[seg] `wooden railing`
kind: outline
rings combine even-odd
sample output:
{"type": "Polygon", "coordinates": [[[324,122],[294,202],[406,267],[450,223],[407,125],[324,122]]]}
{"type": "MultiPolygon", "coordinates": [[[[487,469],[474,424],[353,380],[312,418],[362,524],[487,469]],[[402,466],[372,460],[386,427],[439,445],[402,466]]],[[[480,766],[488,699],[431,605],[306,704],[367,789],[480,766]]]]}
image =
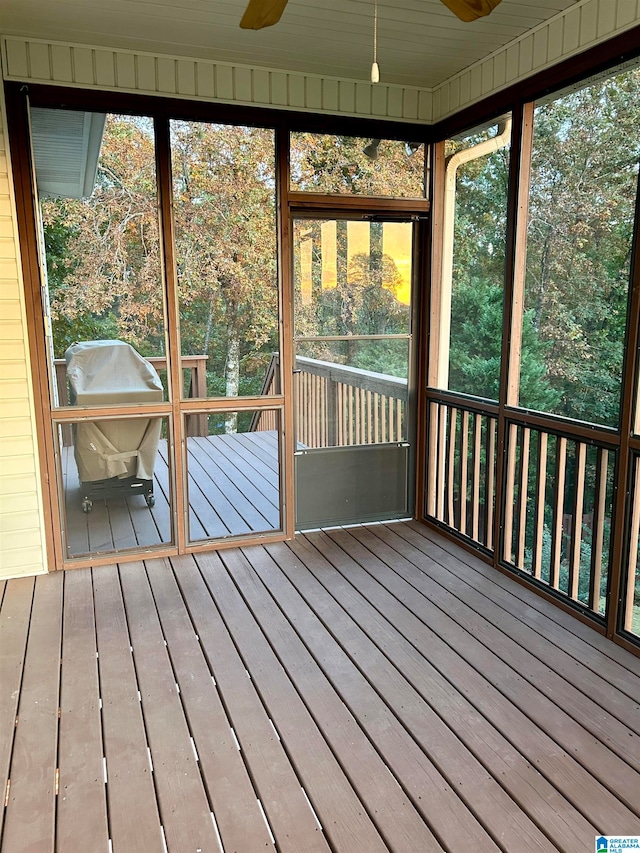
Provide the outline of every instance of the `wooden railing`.
{"type": "Polygon", "coordinates": [[[636,637],[640,636],[640,453],[635,453],[633,457],[631,486],[629,494],[630,507],[629,518],[630,527],[626,561],[627,565],[623,625],[624,630],[633,633],[636,637]]]}
{"type": "Polygon", "coordinates": [[[613,507],[613,481],[617,453],[615,447],[571,437],[553,429],[532,428],[508,421],[506,443],[506,466],[503,553],[504,561],[527,573],[596,613],[604,613],[609,557],[610,532],[613,507]]]}
{"type": "Polygon", "coordinates": [[[455,530],[460,534],[489,550],[493,549],[493,527],[495,507],[497,407],[480,404],[429,400],[428,420],[427,515],[455,530]]]}
{"type": "MultiPolygon", "coordinates": [[[[297,357],[294,377],[296,444],[312,448],[406,441],[406,418],[407,380],[387,375],[304,357],[297,357]]],[[[266,376],[262,394],[277,393],[278,363],[274,355],[266,376]]],[[[253,430],[273,429],[269,412],[257,412],[251,426],[253,430]]]]}
{"type": "MultiPolygon", "coordinates": [[[[498,407],[488,402],[446,398],[446,394],[436,392],[429,401],[427,485],[427,515],[488,551],[497,551],[500,563],[523,572],[600,617],[605,613],[614,493],[614,477],[618,452],[614,442],[607,444],[605,436],[590,438],[586,429],[579,435],[571,435],[570,426],[528,426],[526,418],[506,420],[503,491],[500,509],[496,505],[498,407]],[[494,539],[496,513],[500,511],[500,542],[494,539]]],[[[638,571],[638,530],[640,526],[640,460],[636,460],[630,542],[626,613],[631,615],[638,571]]],[[[629,630],[633,616],[626,616],[629,630]]]]}
{"type": "MultiPolygon", "coordinates": [[[[206,370],[208,355],[186,355],[181,358],[182,367],[190,372],[188,398],[207,398],[207,381],[206,370]]],[[[58,405],[63,407],[69,405],[69,399],[67,377],[67,368],[65,359],[55,359],[54,364],[58,398],[58,405]]],[[[196,414],[188,418],[188,425],[189,435],[204,436],[208,435],[207,418],[206,414],[196,414]]],[[[146,358],[158,372],[167,368],[167,357],[159,356],[146,358]]],[[[72,443],[71,425],[62,425],[63,445],[69,447],[72,443]]]]}

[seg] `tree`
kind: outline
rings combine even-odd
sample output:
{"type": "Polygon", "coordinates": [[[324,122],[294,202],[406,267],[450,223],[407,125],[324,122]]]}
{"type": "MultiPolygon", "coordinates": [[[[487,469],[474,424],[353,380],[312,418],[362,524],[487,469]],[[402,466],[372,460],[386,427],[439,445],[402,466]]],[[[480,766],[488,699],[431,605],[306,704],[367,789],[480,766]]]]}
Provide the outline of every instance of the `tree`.
{"type": "Polygon", "coordinates": [[[616,426],[618,417],[629,280],[630,251],[640,151],[640,69],[635,69],[537,107],[535,114],[527,260],[526,307],[534,312],[534,325],[548,346],[546,358],[549,380],[560,396],[556,412],[575,418],[616,426]]]}
{"type": "MultiPolygon", "coordinates": [[[[450,384],[452,388],[492,400],[498,400],[502,341],[503,290],[500,285],[481,280],[475,280],[457,286],[452,308],[450,366],[450,384]]],[[[527,311],[524,317],[522,333],[523,350],[520,368],[520,396],[527,407],[539,410],[550,410],[557,405],[560,394],[546,383],[545,344],[541,342],[533,322],[533,312],[527,311]]]]}
{"type": "MultiPolygon", "coordinates": [[[[203,353],[209,356],[210,394],[232,397],[242,394],[257,394],[271,354],[277,347],[278,321],[278,301],[276,267],[274,136],[269,130],[188,122],[172,122],[171,139],[177,264],[178,270],[182,352],[203,353]]],[[[227,419],[227,430],[234,431],[237,425],[237,417],[231,413],[227,419]]]]}
{"type": "Polygon", "coordinates": [[[45,198],[41,204],[45,241],[55,355],[59,358],[72,340],[122,337],[148,356],[164,353],[163,304],[152,125],[148,119],[108,116],[94,191],[89,199],[45,198]]]}

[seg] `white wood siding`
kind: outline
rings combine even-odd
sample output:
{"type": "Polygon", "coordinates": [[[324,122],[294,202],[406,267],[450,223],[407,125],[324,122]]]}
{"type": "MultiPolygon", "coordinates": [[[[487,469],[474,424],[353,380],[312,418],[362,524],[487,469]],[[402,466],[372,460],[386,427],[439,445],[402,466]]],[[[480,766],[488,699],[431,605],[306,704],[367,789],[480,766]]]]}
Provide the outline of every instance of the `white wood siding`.
{"type": "Polygon", "coordinates": [[[438,121],[468,106],[492,93],[513,85],[531,76],[629,29],[640,23],[640,0],[582,0],[573,7],[557,15],[433,89],[433,121],[438,121]]]}
{"type": "Polygon", "coordinates": [[[44,82],[78,87],[180,97],[198,100],[290,109],[349,116],[370,117],[429,123],[432,119],[430,90],[381,83],[374,86],[370,83],[238,65],[93,47],[78,46],[5,36],[2,41],[5,80],[44,82]]]}
{"type": "Polygon", "coordinates": [[[45,572],[42,497],[38,474],[33,396],[29,367],[24,300],[17,242],[17,231],[5,127],[4,95],[0,90],[0,577],[12,577],[45,572]]]}

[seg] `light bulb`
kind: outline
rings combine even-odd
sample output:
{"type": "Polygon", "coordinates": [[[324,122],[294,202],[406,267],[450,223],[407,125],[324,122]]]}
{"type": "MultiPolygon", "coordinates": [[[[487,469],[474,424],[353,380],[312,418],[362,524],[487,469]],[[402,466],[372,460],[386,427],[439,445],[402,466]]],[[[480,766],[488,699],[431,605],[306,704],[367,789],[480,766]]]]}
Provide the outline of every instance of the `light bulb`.
{"type": "Polygon", "coordinates": [[[371,68],[371,83],[378,83],[380,79],[380,74],[378,62],[374,61],[371,68]]]}

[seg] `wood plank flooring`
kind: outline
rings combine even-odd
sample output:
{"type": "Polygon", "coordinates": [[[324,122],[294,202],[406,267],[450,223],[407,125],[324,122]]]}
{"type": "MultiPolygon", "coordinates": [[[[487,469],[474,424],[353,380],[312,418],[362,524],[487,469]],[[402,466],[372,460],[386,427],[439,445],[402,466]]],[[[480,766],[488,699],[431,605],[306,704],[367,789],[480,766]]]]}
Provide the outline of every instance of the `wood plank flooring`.
{"type": "MultiPolygon", "coordinates": [[[[188,438],[188,494],[190,539],[195,542],[206,539],[271,531],[281,529],[279,493],[278,446],[276,432],[266,431],[242,434],[188,438]]],[[[171,542],[171,517],[167,442],[161,439],[154,468],[154,488],[155,506],[150,509],[141,495],[95,500],[92,511],[86,515],[82,510],[82,497],[72,447],[63,447],[62,470],[65,505],[68,556],[78,556],[90,553],[103,554],[129,548],[150,547],[171,542]]]]}
{"type": "MultiPolygon", "coordinates": [[[[591,852],[596,834],[640,834],[640,660],[421,524],[408,522],[308,533],[286,543],[102,567],[7,581],[0,588],[0,784],[7,795],[0,816],[1,853],[180,853],[281,851],[285,853],[417,853],[422,851],[591,852]]],[[[246,455],[248,443],[232,451],[246,455]]]]}

